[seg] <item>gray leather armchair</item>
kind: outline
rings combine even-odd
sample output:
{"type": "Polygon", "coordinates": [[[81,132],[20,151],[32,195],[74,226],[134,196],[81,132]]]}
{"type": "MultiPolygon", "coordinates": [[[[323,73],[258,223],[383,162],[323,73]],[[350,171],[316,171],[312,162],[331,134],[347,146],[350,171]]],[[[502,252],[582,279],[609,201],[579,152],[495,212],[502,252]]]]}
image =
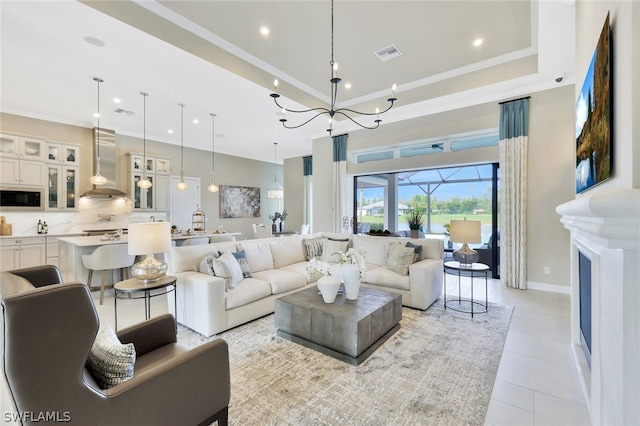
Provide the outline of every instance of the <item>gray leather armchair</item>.
{"type": "Polygon", "coordinates": [[[105,390],[98,387],[85,366],[89,352],[98,331],[99,321],[88,287],[81,283],[61,283],[60,275],[55,266],[46,266],[0,273],[0,294],[3,313],[3,368],[16,410],[23,415],[24,424],[43,424],[36,418],[41,412],[80,425],[167,425],[227,424],[230,389],[228,346],[224,340],[217,339],[192,349],[187,348],[177,343],[175,320],[171,315],[160,316],[117,332],[121,343],[134,343],[136,351],[134,378],[105,390]]]}

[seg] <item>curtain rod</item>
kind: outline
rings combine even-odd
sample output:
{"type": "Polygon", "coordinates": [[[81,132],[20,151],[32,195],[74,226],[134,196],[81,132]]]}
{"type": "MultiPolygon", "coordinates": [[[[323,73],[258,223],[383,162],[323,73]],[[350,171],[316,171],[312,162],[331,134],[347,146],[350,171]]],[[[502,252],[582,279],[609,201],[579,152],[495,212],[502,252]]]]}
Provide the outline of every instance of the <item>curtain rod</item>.
{"type": "Polygon", "coordinates": [[[499,105],[504,104],[510,102],[522,100],[526,99],[530,99],[530,96],[525,96],[527,97],[523,97],[515,99],[505,101],[501,102],[499,102],[499,105]]]}

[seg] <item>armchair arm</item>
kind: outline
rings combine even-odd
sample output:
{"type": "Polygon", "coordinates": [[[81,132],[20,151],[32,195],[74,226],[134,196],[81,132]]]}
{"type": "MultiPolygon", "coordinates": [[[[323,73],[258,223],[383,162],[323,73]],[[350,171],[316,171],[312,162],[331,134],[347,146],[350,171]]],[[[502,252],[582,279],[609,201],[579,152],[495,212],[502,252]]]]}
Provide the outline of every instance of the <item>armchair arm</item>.
{"type": "Polygon", "coordinates": [[[61,274],[57,266],[53,265],[41,265],[43,266],[38,266],[9,271],[11,273],[22,277],[30,282],[35,287],[40,287],[49,285],[62,283],[63,281],[61,274]]]}
{"type": "Polygon", "coordinates": [[[160,361],[152,368],[147,368],[140,374],[125,382],[101,392],[108,398],[100,423],[106,425],[116,424],[121,425],[160,424],[198,424],[228,406],[230,398],[230,382],[228,344],[222,339],[216,339],[184,352],[179,345],[175,348],[174,355],[160,361]],[[140,407],[154,407],[151,409],[140,409],[140,407]]]}
{"type": "Polygon", "coordinates": [[[177,342],[176,329],[176,324],[173,316],[169,314],[165,314],[120,330],[116,334],[122,343],[134,343],[137,358],[141,356],[165,345],[177,342]]]}

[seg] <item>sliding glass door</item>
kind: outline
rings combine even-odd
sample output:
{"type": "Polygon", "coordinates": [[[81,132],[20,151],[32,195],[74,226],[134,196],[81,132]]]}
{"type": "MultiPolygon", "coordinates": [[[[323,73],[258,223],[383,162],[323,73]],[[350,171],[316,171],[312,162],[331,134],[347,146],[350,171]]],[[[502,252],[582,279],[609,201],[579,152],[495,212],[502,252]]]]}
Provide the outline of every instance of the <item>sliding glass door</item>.
{"type": "Polygon", "coordinates": [[[425,221],[420,232],[427,237],[444,239],[446,255],[457,248],[455,244],[449,242],[448,224],[454,219],[481,220],[482,242],[472,247],[480,253],[480,262],[487,264],[492,268],[494,278],[499,276],[498,199],[499,170],[498,163],[492,164],[470,165],[433,169],[360,176],[355,177],[354,188],[354,217],[357,223],[355,233],[382,232],[404,236],[408,230],[407,215],[411,210],[420,209],[425,210],[425,221]]]}

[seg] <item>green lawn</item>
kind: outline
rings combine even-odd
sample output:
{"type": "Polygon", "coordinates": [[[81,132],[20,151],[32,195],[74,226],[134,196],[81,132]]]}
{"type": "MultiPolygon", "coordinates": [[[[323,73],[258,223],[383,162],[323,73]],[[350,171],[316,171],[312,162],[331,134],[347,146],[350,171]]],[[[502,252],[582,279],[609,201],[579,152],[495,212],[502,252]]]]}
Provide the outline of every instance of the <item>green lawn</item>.
{"type": "MultiPolygon", "coordinates": [[[[431,224],[433,225],[437,224],[442,225],[449,223],[452,220],[464,220],[465,218],[468,220],[480,220],[483,225],[490,225],[492,220],[492,214],[487,214],[433,214],[431,217],[431,224]]],[[[364,223],[368,223],[382,225],[384,219],[383,217],[363,216],[362,221],[364,223]]],[[[403,215],[398,218],[398,224],[406,224],[406,221],[403,215]]],[[[425,227],[426,225],[426,217],[425,219],[425,227]]]]}

